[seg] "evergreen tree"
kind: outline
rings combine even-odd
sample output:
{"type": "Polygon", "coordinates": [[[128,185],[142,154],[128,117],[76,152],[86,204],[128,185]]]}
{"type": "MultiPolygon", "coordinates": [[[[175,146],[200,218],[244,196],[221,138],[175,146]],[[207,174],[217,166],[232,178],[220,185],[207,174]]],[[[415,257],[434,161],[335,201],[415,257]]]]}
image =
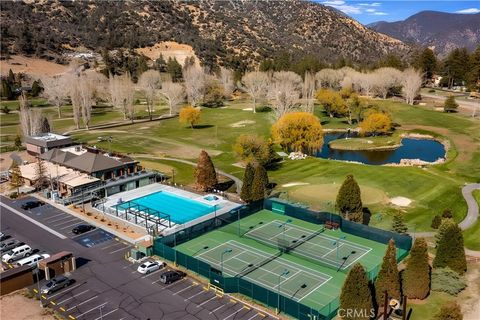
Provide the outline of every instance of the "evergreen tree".
{"type": "Polygon", "coordinates": [[[8,73],[7,80],[12,86],[15,82],[15,76],[12,70],[10,68],[8,73]]]}
{"type": "Polygon", "coordinates": [[[175,58],[173,59],[170,57],[168,60],[166,67],[166,72],[170,74],[173,83],[174,82],[179,82],[181,81],[183,76],[182,73],[182,67],[175,58]]]}
{"type": "Polygon", "coordinates": [[[439,312],[434,316],[434,320],[463,320],[463,316],[459,305],[455,302],[456,303],[450,303],[443,305],[442,306],[439,312]]]}
{"type": "Polygon", "coordinates": [[[20,169],[18,163],[15,161],[14,160],[10,169],[11,171],[11,176],[10,183],[12,186],[13,187],[17,189],[17,194],[19,194],[19,187],[23,185],[23,178],[22,178],[20,169]]]}
{"type": "Polygon", "coordinates": [[[202,150],[200,154],[194,174],[196,179],[196,186],[198,190],[203,191],[210,191],[215,187],[218,182],[216,173],[214,165],[210,157],[206,151],[202,150]]]}
{"type": "Polygon", "coordinates": [[[252,200],[252,190],[255,171],[255,169],[251,162],[249,162],[246,167],[245,170],[243,178],[243,182],[240,197],[244,202],[250,203],[252,200]]]}
{"type": "Polygon", "coordinates": [[[451,95],[447,97],[447,98],[444,102],[444,111],[447,112],[454,112],[456,111],[458,107],[458,103],[456,103],[455,98],[453,95],[451,95]]]}
{"type": "Polygon", "coordinates": [[[43,116],[40,121],[41,121],[41,125],[39,129],[39,133],[47,133],[51,132],[51,126],[49,121],[47,117],[43,116]]]}
{"type": "Polygon", "coordinates": [[[406,226],[404,222],[403,215],[399,212],[394,215],[391,230],[396,232],[402,234],[406,233],[408,231],[408,227],[406,226]]]}
{"type": "Polygon", "coordinates": [[[433,219],[432,218],[431,228],[436,229],[438,229],[440,227],[442,220],[441,216],[439,215],[435,215],[433,219]]]}
{"type": "Polygon", "coordinates": [[[155,60],[156,67],[159,72],[167,72],[167,64],[162,54],[160,54],[159,58],[155,60]]]}
{"type": "Polygon", "coordinates": [[[389,242],[387,250],[383,259],[382,265],[375,283],[377,306],[383,306],[385,298],[385,292],[386,290],[389,298],[400,299],[400,279],[398,270],[397,266],[396,255],[396,250],[395,243],[392,238],[389,242]]]}
{"type": "Polygon", "coordinates": [[[452,219],[444,219],[440,228],[443,229],[442,233],[437,242],[437,250],[436,255],[433,261],[433,268],[443,268],[448,267],[460,274],[464,274],[467,269],[467,266],[464,248],[464,241],[462,231],[458,225],[452,219]]]}
{"type": "Polygon", "coordinates": [[[44,161],[39,158],[37,158],[37,160],[35,170],[35,181],[34,183],[35,187],[40,188],[40,189],[44,187],[48,184],[47,175],[46,177],[47,171],[44,161]]]}
{"type": "Polygon", "coordinates": [[[373,312],[373,307],[372,298],[369,286],[369,283],[366,272],[360,263],[356,263],[351,269],[348,274],[342,287],[340,298],[340,309],[345,310],[354,310],[355,314],[348,317],[348,313],[341,314],[342,319],[354,320],[363,319],[368,320],[373,312]]]}
{"type": "Polygon", "coordinates": [[[20,148],[22,145],[22,143],[21,138],[19,134],[17,134],[14,140],[14,146],[18,149],[16,150],[20,150],[20,148]]]}
{"type": "Polygon", "coordinates": [[[453,218],[453,212],[449,209],[445,209],[442,214],[442,218],[446,218],[451,219],[453,218]]]}
{"type": "Polygon", "coordinates": [[[253,182],[252,185],[252,196],[251,194],[252,201],[257,201],[261,200],[265,198],[266,191],[266,187],[268,183],[268,177],[266,171],[264,167],[260,165],[257,165],[255,169],[253,182]]]}
{"type": "Polygon", "coordinates": [[[431,79],[436,70],[437,66],[437,60],[435,55],[433,51],[429,48],[425,48],[415,60],[413,64],[416,68],[421,70],[425,77],[425,79],[431,79]]]}
{"type": "Polygon", "coordinates": [[[362,214],[363,205],[362,205],[360,188],[352,175],[348,175],[339,190],[336,200],[336,208],[341,214],[345,218],[357,222],[362,222],[363,218],[363,212],[362,214]]]}
{"type": "Polygon", "coordinates": [[[467,80],[467,76],[471,69],[470,62],[470,58],[468,52],[466,48],[456,48],[450,52],[444,63],[444,72],[446,79],[448,82],[448,87],[450,88],[455,85],[460,85],[467,80]]]}
{"type": "Polygon", "coordinates": [[[424,238],[417,238],[410,252],[410,256],[407,260],[406,268],[403,273],[403,292],[409,299],[424,299],[428,295],[430,287],[430,267],[428,261],[428,252],[427,243],[424,238]]]}
{"type": "Polygon", "coordinates": [[[12,90],[11,85],[6,79],[2,79],[1,82],[2,86],[1,87],[1,96],[6,98],[8,100],[13,100],[15,97],[12,90]]]}
{"type": "Polygon", "coordinates": [[[40,84],[39,80],[35,80],[32,84],[31,92],[31,96],[33,97],[37,97],[41,92],[43,89],[40,84]]]}

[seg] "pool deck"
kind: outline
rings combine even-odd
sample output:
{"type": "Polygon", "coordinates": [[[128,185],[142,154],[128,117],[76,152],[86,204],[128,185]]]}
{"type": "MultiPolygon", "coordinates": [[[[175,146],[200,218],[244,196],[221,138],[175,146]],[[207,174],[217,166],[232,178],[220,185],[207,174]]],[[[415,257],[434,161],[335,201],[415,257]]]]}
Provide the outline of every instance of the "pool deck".
{"type": "MultiPolygon", "coordinates": [[[[213,212],[202,216],[198,218],[187,222],[183,224],[176,224],[172,222],[172,226],[161,231],[162,235],[168,235],[175,232],[210,219],[216,216],[220,216],[242,206],[242,205],[228,200],[219,195],[215,194],[219,199],[215,201],[210,201],[203,199],[208,195],[202,195],[159,183],[155,183],[132,190],[116,194],[108,197],[103,206],[110,210],[105,210],[109,215],[115,210],[115,206],[120,202],[127,202],[157,192],[164,191],[206,204],[212,206],[219,205],[219,208],[213,212]]],[[[133,215],[128,215],[125,219],[130,223],[135,224],[133,215]]],[[[136,225],[145,227],[145,222],[143,219],[139,219],[136,225]]],[[[98,211],[103,209],[97,208],[98,211]]]]}

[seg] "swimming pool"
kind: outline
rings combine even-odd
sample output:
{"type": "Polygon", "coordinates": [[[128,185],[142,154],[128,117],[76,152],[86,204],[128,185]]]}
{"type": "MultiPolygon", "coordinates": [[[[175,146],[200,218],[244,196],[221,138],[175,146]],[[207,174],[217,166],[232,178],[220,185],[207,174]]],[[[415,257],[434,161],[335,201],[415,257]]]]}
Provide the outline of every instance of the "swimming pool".
{"type": "MultiPolygon", "coordinates": [[[[131,200],[130,202],[170,215],[171,221],[177,224],[182,224],[190,221],[220,209],[220,205],[210,205],[165,191],[159,191],[131,200]]],[[[118,206],[119,208],[126,209],[128,208],[128,203],[118,206]]]]}

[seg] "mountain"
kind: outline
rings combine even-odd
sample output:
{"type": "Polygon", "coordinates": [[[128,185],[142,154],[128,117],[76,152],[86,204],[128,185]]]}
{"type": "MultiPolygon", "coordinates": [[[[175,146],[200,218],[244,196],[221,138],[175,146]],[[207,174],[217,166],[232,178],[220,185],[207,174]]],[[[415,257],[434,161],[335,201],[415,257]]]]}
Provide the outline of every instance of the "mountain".
{"type": "Polygon", "coordinates": [[[35,54],[41,56],[64,51],[66,47],[85,47],[91,50],[146,47],[162,41],[173,41],[191,45],[202,61],[208,65],[219,62],[226,65],[238,63],[255,64],[267,57],[286,51],[297,57],[312,54],[327,62],[333,62],[343,58],[362,63],[372,62],[389,53],[401,55],[408,53],[411,48],[400,41],[371,30],[334,9],[314,2],[295,0],[276,1],[272,0],[245,0],[225,1],[203,0],[194,2],[173,0],[155,1],[92,1],[24,0],[20,1],[0,1],[0,18],[2,52],[35,54]]]}
{"type": "Polygon", "coordinates": [[[366,25],[371,29],[408,43],[418,44],[424,46],[434,47],[436,53],[443,57],[445,55],[454,48],[466,47],[470,50],[474,50],[480,43],[480,13],[476,14],[460,14],[431,11],[422,11],[402,21],[394,22],[387,22],[381,21],[366,25]]]}

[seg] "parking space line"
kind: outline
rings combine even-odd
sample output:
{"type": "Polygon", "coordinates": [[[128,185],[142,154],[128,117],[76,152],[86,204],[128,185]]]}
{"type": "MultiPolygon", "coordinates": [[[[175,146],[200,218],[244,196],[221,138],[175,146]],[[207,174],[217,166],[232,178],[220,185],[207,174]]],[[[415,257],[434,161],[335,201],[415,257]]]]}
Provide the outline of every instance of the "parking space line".
{"type": "Polygon", "coordinates": [[[150,273],[147,275],[140,277],[143,279],[149,277],[149,276],[157,274],[159,271],[162,271],[162,269],[159,269],[155,271],[150,273]]]}
{"type": "Polygon", "coordinates": [[[75,308],[88,302],[98,297],[98,295],[97,295],[93,297],[80,303],[80,304],[74,306],[66,310],[69,311],[75,308]]]}
{"type": "Polygon", "coordinates": [[[82,221],[78,221],[80,222],[76,222],[73,224],[69,225],[65,227],[60,228],[60,230],[62,230],[72,227],[76,225],[78,225],[82,224],[82,221]]]}
{"type": "Polygon", "coordinates": [[[105,306],[108,302],[106,302],[93,308],[83,313],[80,313],[82,314],[75,316],[78,318],[100,307],[101,307],[105,306]]]}
{"type": "Polygon", "coordinates": [[[163,289],[167,289],[177,284],[182,283],[187,280],[185,279],[187,278],[184,278],[176,282],[170,284],[164,287],[163,289]]]}
{"type": "Polygon", "coordinates": [[[69,300],[70,300],[87,292],[91,290],[90,289],[86,289],[88,290],[85,290],[68,298],[57,302],[59,303],[57,304],[62,304],[68,301],[69,300]]]}
{"type": "Polygon", "coordinates": [[[68,289],[64,291],[62,291],[56,294],[50,296],[49,298],[52,299],[52,298],[61,294],[65,294],[64,293],[72,291],[72,290],[81,285],[85,284],[86,283],[81,283],[75,286],[71,287],[68,289]]]}
{"type": "Polygon", "coordinates": [[[129,248],[131,246],[126,246],[124,247],[110,252],[108,253],[111,254],[124,250],[129,248]]]}
{"type": "Polygon", "coordinates": [[[101,250],[105,250],[109,248],[113,247],[120,244],[120,245],[123,243],[117,242],[116,243],[100,248],[101,250]]]}
{"type": "Polygon", "coordinates": [[[182,292],[196,285],[192,284],[188,286],[187,287],[180,290],[174,293],[173,294],[173,295],[177,295],[177,294],[182,292]]]}
{"type": "Polygon", "coordinates": [[[236,311],[227,317],[225,318],[222,319],[225,320],[237,314],[244,309],[243,306],[242,308],[236,311]]]}
{"type": "Polygon", "coordinates": [[[69,300],[70,300],[87,292],[91,290],[88,289],[82,292],[72,296],[72,297],[59,301],[58,300],[58,304],[62,304],[69,300]]]}
{"type": "Polygon", "coordinates": [[[78,221],[78,218],[71,218],[73,219],[66,220],[61,222],[57,224],[54,224],[52,225],[53,227],[57,227],[66,223],[69,223],[74,221],[78,221]]]}
{"type": "Polygon", "coordinates": [[[64,219],[72,218],[72,216],[68,214],[65,214],[64,217],[57,219],[49,221],[48,223],[54,223],[58,221],[60,221],[64,219]]]}
{"type": "Polygon", "coordinates": [[[66,215],[68,214],[62,213],[58,214],[57,214],[44,219],[42,220],[45,221],[50,220],[50,219],[61,216],[66,215]]]}
{"type": "Polygon", "coordinates": [[[222,304],[222,305],[213,310],[209,312],[211,314],[219,310],[227,305],[228,304],[222,304]]]}
{"type": "Polygon", "coordinates": [[[205,292],[202,290],[201,291],[197,293],[192,296],[185,299],[183,300],[185,301],[189,300],[195,297],[196,296],[197,296],[201,294],[205,292]]]}
{"type": "Polygon", "coordinates": [[[109,312],[102,315],[102,316],[95,319],[96,320],[102,319],[102,317],[104,317],[120,309],[118,308],[115,309],[109,312]]]}
{"type": "Polygon", "coordinates": [[[212,300],[216,298],[217,297],[215,294],[214,296],[209,299],[208,299],[205,301],[197,305],[197,309],[198,308],[212,300]]]}
{"type": "Polygon", "coordinates": [[[255,314],[251,317],[248,319],[246,320],[251,320],[258,316],[259,314],[255,312],[255,314]]]}

